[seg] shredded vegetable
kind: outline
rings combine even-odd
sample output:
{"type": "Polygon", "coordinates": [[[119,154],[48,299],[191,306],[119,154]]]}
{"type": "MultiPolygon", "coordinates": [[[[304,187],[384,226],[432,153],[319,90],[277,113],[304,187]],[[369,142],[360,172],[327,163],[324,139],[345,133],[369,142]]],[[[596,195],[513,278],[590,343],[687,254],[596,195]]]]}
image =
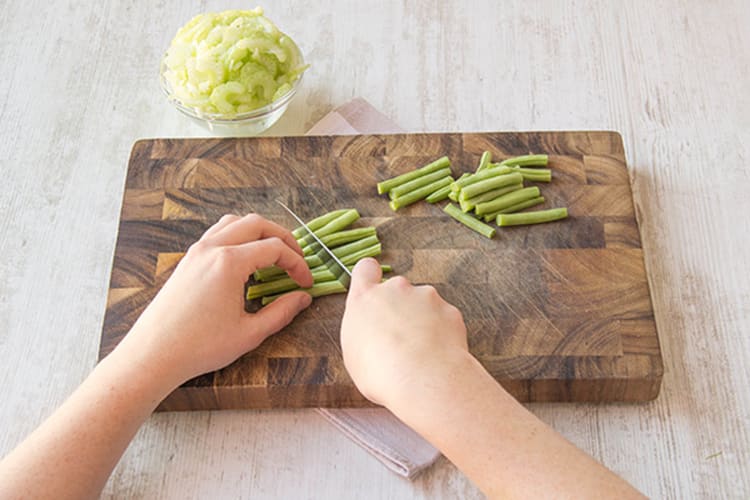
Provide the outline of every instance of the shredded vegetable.
{"type": "Polygon", "coordinates": [[[264,16],[261,7],[251,10],[233,10],[216,13],[207,13],[196,16],[178,31],[167,51],[164,61],[164,77],[169,84],[174,97],[184,105],[208,114],[234,115],[251,111],[269,104],[290,91],[294,83],[308,67],[304,63],[298,47],[290,37],[279,30],[276,25],[264,16]]]}

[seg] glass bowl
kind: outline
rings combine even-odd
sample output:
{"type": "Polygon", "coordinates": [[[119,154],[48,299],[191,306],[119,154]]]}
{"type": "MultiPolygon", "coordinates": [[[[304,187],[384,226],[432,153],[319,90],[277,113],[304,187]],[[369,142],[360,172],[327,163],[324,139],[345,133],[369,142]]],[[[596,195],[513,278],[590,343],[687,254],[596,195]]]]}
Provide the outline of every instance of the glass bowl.
{"type": "Polygon", "coordinates": [[[160,73],[160,85],[168,100],[177,110],[189,117],[196,123],[218,136],[237,137],[257,136],[269,128],[283,115],[301,84],[304,73],[299,75],[288,92],[266,106],[244,113],[234,114],[230,116],[203,112],[198,109],[185,105],[174,96],[170,84],[164,76],[166,65],[163,57],[161,64],[160,73]]]}

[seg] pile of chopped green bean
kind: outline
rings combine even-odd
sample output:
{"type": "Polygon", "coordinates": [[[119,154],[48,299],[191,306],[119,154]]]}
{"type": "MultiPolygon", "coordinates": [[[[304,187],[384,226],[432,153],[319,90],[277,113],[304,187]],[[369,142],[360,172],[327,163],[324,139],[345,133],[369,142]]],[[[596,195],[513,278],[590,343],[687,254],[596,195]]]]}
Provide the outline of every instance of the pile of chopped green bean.
{"type": "Polygon", "coordinates": [[[545,203],[539,187],[524,187],[524,182],[552,182],[552,171],[548,167],[548,154],[532,154],[509,158],[493,164],[491,151],[484,151],[475,173],[465,173],[455,181],[450,175],[450,162],[447,157],[443,157],[421,168],[378,183],[378,194],[388,193],[391,199],[390,206],[394,211],[423,199],[432,204],[447,199],[458,204],[448,203],[444,210],[449,215],[473,230],[489,238],[493,238],[497,231],[486,223],[494,221],[499,226],[543,223],[565,218],[568,214],[566,208],[517,213],[525,209],[545,203]]]}
{"type": "MultiPolygon", "coordinates": [[[[253,275],[253,282],[248,285],[246,291],[246,300],[260,299],[264,306],[285,293],[296,290],[302,290],[314,297],[346,292],[346,287],[342,282],[340,274],[344,271],[338,266],[333,264],[333,260],[321,245],[301,226],[291,231],[302,249],[305,260],[312,273],[314,283],[312,287],[303,289],[282,269],[276,266],[259,269],[253,275]]],[[[308,222],[308,226],[316,235],[350,271],[359,260],[368,257],[374,257],[380,254],[382,249],[375,227],[347,228],[361,217],[356,209],[343,209],[327,213],[308,222]]],[[[382,265],[383,272],[391,272],[391,266],[382,265]]]]}

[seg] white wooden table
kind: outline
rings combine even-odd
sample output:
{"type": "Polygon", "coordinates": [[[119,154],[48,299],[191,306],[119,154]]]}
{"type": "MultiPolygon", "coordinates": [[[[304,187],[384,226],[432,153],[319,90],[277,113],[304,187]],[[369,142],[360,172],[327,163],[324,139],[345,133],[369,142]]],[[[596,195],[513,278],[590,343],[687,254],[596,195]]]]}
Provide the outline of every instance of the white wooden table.
{"type": "MultiPolygon", "coordinates": [[[[466,2],[467,7],[449,7],[453,2],[267,1],[267,14],[298,41],[313,66],[289,111],[269,133],[300,134],[333,107],[361,95],[409,131],[457,131],[561,129],[615,129],[623,133],[644,244],[666,369],[661,397],[644,405],[535,405],[533,412],[653,498],[748,497],[750,488],[750,78],[750,1],[466,2]]],[[[140,137],[205,135],[167,105],[156,84],[159,58],[177,28],[197,12],[248,5],[244,2],[88,2],[32,0],[0,4],[0,370],[0,454],[6,453],[58,406],[95,365],[129,146],[140,137]]],[[[154,415],[143,428],[113,474],[104,497],[161,498],[476,498],[481,494],[445,459],[412,483],[395,476],[311,411],[236,411],[154,415]]]]}

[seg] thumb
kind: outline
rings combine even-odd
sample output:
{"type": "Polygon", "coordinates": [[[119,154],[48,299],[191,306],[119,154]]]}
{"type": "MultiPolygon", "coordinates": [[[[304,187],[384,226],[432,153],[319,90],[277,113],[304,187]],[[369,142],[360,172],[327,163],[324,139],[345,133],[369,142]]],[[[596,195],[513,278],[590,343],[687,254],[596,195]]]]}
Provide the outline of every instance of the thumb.
{"type": "Polygon", "coordinates": [[[349,291],[349,296],[356,296],[362,293],[373,285],[379,284],[382,278],[382,272],[379,262],[373,258],[366,258],[359,261],[355,266],[352,272],[352,276],[349,291]]]}
{"type": "Polygon", "coordinates": [[[259,311],[254,314],[247,316],[248,327],[252,333],[248,341],[252,344],[248,350],[255,348],[269,336],[279,331],[291,322],[296,316],[310,305],[312,301],[312,297],[308,293],[297,291],[283,295],[266,306],[262,307],[259,311]]]}

